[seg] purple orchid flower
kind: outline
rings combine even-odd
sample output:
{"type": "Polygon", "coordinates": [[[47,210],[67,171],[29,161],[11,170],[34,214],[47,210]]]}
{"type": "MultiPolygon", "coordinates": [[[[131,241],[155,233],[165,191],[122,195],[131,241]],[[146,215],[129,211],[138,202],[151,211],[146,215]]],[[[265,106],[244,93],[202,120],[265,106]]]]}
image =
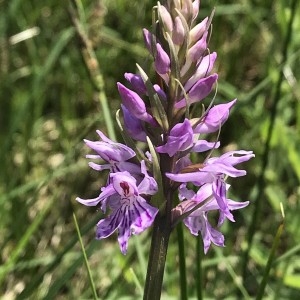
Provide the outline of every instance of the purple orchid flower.
{"type": "Polygon", "coordinates": [[[128,240],[132,234],[139,234],[152,225],[152,224],[159,209],[151,206],[142,195],[154,195],[157,191],[157,184],[154,178],[148,175],[144,161],[141,162],[141,173],[145,176],[139,184],[137,184],[137,180],[126,171],[114,173],[110,173],[110,184],[102,189],[101,193],[97,198],[84,200],[80,198],[76,198],[77,201],[88,206],[95,206],[101,203],[101,209],[105,212],[108,206],[113,212],[107,217],[98,222],[96,232],[96,238],[101,239],[106,238],[118,230],[118,239],[121,251],[124,255],[127,252],[128,240]]]}
{"type": "Polygon", "coordinates": [[[162,153],[167,153],[171,157],[175,155],[178,151],[183,151],[192,146],[193,144],[193,132],[192,128],[188,119],[185,119],[183,123],[180,123],[174,126],[171,130],[166,144],[161,146],[156,147],[157,152],[162,153]]]}
{"type": "MultiPolygon", "coordinates": [[[[158,190],[158,186],[154,178],[148,174],[144,160],[139,166],[136,161],[142,157],[126,145],[114,142],[98,131],[101,141],[85,141],[86,145],[95,151],[97,155],[87,155],[88,158],[104,160],[103,164],[89,163],[90,167],[98,171],[108,169],[110,172],[106,186],[102,187],[98,197],[91,199],[76,198],[77,201],[87,206],[100,206],[101,210],[108,215],[97,223],[96,239],[103,239],[117,232],[121,253],[126,254],[130,235],[141,233],[152,224],[160,209],[161,213],[158,224],[164,226],[164,217],[168,221],[171,212],[174,223],[182,219],[193,235],[201,234],[204,242],[204,252],[206,253],[212,243],[218,246],[224,246],[224,236],[209,223],[208,214],[212,211],[219,212],[218,227],[227,219],[234,223],[232,211],[247,206],[249,202],[234,202],[226,197],[229,186],[226,182],[226,177],[238,177],[246,175],[246,171],[238,169],[235,166],[254,157],[253,152],[241,150],[228,152],[218,157],[211,157],[212,151],[220,146],[220,142],[201,135],[218,132],[228,118],[231,108],[235,105],[236,100],[223,104],[207,107],[203,101],[204,114],[196,116],[193,111],[193,119],[189,119],[190,115],[189,106],[206,98],[212,91],[219,76],[211,71],[217,58],[216,52],[209,53],[208,40],[211,18],[206,18],[197,26],[194,22],[199,12],[200,0],[177,1],[166,0],[162,6],[158,1],[155,11],[155,26],[152,33],[146,29],[143,30],[145,44],[153,59],[153,70],[147,75],[141,69],[139,74],[125,73],[125,78],[129,83],[130,89],[120,83],[116,83],[122,100],[121,108],[123,112],[123,135],[126,142],[132,142],[130,138],[144,142],[153,155],[153,146],[157,152],[157,157],[146,152],[150,170],[164,172],[159,188],[165,195],[156,200],[154,208],[148,201],[158,190]],[[199,153],[209,151],[200,163],[194,163],[190,160],[193,152],[199,153]],[[154,70],[155,76],[152,86],[145,84],[145,78],[149,78],[154,70]],[[173,201],[176,186],[180,202],[173,201]],[[197,192],[187,189],[191,183],[198,188],[197,192]],[[165,152],[169,157],[160,167],[159,162],[166,158],[165,152]]],[[[132,148],[140,153],[139,143],[132,148]]],[[[157,257],[150,255],[152,263],[157,257]]]]}
{"type": "Polygon", "coordinates": [[[208,111],[203,120],[199,125],[198,124],[194,130],[194,133],[198,133],[202,134],[206,133],[210,133],[218,131],[223,124],[225,123],[229,116],[230,109],[235,105],[236,101],[236,99],[230,102],[225,104],[221,104],[214,106],[208,111]]]}
{"type": "Polygon", "coordinates": [[[189,120],[185,119],[183,123],[179,123],[174,126],[171,130],[167,140],[166,144],[156,147],[157,152],[162,153],[167,153],[170,157],[174,156],[178,152],[185,151],[189,149],[191,153],[192,152],[202,152],[207,151],[214,148],[218,148],[220,144],[219,142],[208,142],[205,140],[198,140],[194,139],[199,135],[195,135],[189,120]]]}
{"type": "Polygon", "coordinates": [[[89,162],[89,166],[93,169],[97,171],[101,171],[107,169],[108,169],[112,172],[122,171],[126,170],[133,173],[139,173],[139,167],[135,164],[127,161],[136,155],[132,149],[125,145],[120,143],[114,142],[108,138],[99,130],[96,131],[102,140],[103,141],[96,141],[84,140],[87,146],[94,150],[98,154],[94,155],[88,155],[85,157],[92,159],[101,159],[108,163],[106,164],[97,164],[93,162],[89,162]]]}
{"type": "MultiPolygon", "coordinates": [[[[182,185],[179,190],[179,194],[182,201],[173,211],[178,217],[178,210],[182,214],[192,210],[197,205],[203,202],[203,205],[198,208],[194,211],[186,218],[184,219],[184,223],[189,229],[192,234],[197,236],[200,231],[204,244],[204,252],[206,254],[211,244],[212,243],[218,246],[224,246],[224,236],[218,231],[212,227],[208,220],[207,216],[209,211],[219,210],[220,214],[218,223],[218,227],[221,226],[226,218],[233,222],[235,222],[231,211],[246,207],[249,203],[248,201],[244,202],[236,202],[226,198],[228,210],[224,211],[220,208],[217,200],[212,192],[213,188],[212,184],[205,184],[199,188],[197,193],[186,188],[186,185],[182,185]]],[[[230,187],[227,183],[226,188],[226,192],[230,187]]]]}
{"type": "Polygon", "coordinates": [[[228,213],[229,209],[228,204],[226,200],[226,184],[224,179],[225,175],[232,177],[238,177],[246,175],[246,170],[239,170],[233,167],[237,164],[247,161],[256,155],[251,151],[238,150],[240,151],[233,151],[226,153],[219,157],[210,158],[195,172],[174,174],[170,173],[166,173],[166,176],[170,179],[175,181],[184,183],[191,182],[197,186],[201,186],[207,183],[212,183],[212,190],[213,194],[216,199],[221,210],[228,213]]]}
{"type": "Polygon", "coordinates": [[[184,224],[189,228],[191,233],[194,235],[198,236],[199,231],[200,232],[202,237],[204,248],[204,253],[206,254],[211,244],[212,243],[220,247],[224,247],[224,237],[222,233],[212,227],[208,220],[207,216],[207,212],[200,212],[198,217],[191,217],[184,220],[184,224]]]}

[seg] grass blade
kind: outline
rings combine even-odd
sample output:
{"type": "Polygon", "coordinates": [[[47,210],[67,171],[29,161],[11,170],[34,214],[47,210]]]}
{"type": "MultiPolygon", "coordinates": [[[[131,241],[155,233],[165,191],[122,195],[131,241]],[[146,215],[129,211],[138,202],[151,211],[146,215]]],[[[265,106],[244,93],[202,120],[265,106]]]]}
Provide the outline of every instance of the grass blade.
{"type": "Polygon", "coordinates": [[[73,218],[76,229],[78,236],[79,241],[81,246],[82,252],[84,259],[84,260],[88,274],[89,279],[91,288],[92,290],[93,295],[93,299],[97,300],[98,298],[91,272],[88,261],[85,249],[83,244],[79,227],[77,221],[75,213],[73,213],[73,218]]]}

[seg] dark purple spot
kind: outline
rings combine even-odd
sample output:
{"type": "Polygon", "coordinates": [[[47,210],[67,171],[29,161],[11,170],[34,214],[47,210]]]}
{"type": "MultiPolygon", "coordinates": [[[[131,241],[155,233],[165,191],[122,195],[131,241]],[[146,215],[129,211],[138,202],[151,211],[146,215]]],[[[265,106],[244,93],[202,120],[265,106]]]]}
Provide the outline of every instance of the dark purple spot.
{"type": "Polygon", "coordinates": [[[123,190],[125,196],[127,196],[129,193],[129,186],[127,182],[124,181],[120,183],[120,186],[123,190]]]}

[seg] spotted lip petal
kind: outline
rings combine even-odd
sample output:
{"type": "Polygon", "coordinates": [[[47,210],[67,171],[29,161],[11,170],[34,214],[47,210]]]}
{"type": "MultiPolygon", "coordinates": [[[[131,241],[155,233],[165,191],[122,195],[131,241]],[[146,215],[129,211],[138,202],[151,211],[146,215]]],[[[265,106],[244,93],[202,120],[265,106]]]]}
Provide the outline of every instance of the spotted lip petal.
{"type": "Polygon", "coordinates": [[[139,196],[135,200],[131,205],[123,204],[117,209],[113,211],[111,215],[106,218],[99,221],[97,225],[96,236],[97,239],[102,239],[107,237],[114,233],[117,229],[119,231],[118,235],[118,239],[120,246],[121,252],[126,255],[129,237],[133,234],[139,234],[151,226],[158,212],[158,209],[151,206],[147,203],[145,199],[139,196]]]}
{"type": "Polygon", "coordinates": [[[158,212],[157,208],[151,206],[141,195],[154,195],[157,191],[157,184],[153,177],[149,176],[147,172],[145,162],[141,161],[141,173],[145,176],[138,186],[137,184],[137,180],[126,171],[114,173],[110,174],[110,183],[107,187],[103,188],[102,192],[96,200],[91,199],[93,204],[96,202],[102,201],[105,206],[109,206],[112,212],[108,217],[99,221],[97,225],[96,234],[96,239],[103,239],[118,231],[118,240],[122,254],[126,254],[128,245],[128,240],[132,234],[139,234],[149,227],[153,222],[158,212]]]}

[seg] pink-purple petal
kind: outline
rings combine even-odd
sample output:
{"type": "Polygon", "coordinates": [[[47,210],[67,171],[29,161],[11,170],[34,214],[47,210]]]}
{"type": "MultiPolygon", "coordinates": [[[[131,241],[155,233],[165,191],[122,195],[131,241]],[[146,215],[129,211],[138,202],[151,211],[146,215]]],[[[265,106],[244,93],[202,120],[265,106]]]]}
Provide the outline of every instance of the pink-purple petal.
{"type": "Polygon", "coordinates": [[[117,83],[117,86],[124,105],[132,115],[146,122],[150,123],[154,125],[156,123],[151,115],[147,113],[146,106],[144,102],[139,95],[135,92],[127,88],[123,85],[121,83],[117,83]]]}
{"type": "Polygon", "coordinates": [[[170,69],[170,59],[168,55],[159,43],[157,43],[156,46],[157,51],[155,59],[155,68],[157,72],[158,73],[163,75],[168,73],[170,69]]]}
{"type": "Polygon", "coordinates": [[[207,77],[199,79],[199,81],[193,86],[188,94],[188,99],[183,99],[176,103],[175,106],[178,109],[186,106],[186,102],[190,105],[194,103],[199,102],[209,95],[209,94],[212,90],[213,85],[214,85],[218,78],[218,74],[214,74],[207,77]]]}
{"type": "Polygon", "coordinates": [[[185,119],[183,123],[176,124],[171,130],[166,144],[156,147],[157,152],[162,153],[166,153],[171,157],[175,155],[178,151],[183,151],[187,149],[188,148],[193,146],[193,131],[190,123],[188,119],[185,119]]]}

